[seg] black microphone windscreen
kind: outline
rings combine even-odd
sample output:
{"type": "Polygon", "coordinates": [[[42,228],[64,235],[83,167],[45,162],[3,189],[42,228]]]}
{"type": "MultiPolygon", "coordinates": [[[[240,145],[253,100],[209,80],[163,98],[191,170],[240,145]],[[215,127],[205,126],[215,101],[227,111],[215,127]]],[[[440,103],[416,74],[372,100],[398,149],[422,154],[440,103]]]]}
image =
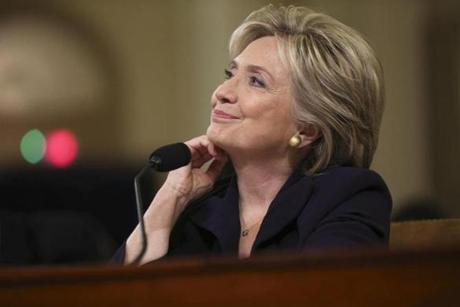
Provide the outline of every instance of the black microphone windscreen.
{"type": "Polygon", "coordinates": [[[191,153],[189,147],[183,143],[176,143],[161,147],[156,150],[150,155],[149,162],[152,168],[158,171],[170,171],[186,165],[191,161],[191,153]]]}

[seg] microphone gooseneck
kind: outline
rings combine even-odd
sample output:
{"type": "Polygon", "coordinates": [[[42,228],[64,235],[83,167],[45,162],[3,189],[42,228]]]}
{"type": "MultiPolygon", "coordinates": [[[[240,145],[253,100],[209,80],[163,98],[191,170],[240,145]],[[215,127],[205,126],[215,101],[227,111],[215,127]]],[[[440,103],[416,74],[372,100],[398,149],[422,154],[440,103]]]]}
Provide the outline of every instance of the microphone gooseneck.
{"type": "Polygon", "coordinates": [[[145,175],[149,168],[148,166],[144,166],[144,167],[136,176],[134,180],[134,186],[136,205],[136,209],[139,226],[141,234],[141,245],[142,243],[141,249],[136,257],[131,264],[136,265],[140,264],[141,261],[147,250],[147,237],[145,229],[144,221],[143,216],[143,211],[144,205],[141,194],[141,186],[140,182],[142,177],[145,175]]]}
{"type": "MultiPolygon", "coordinates": [[[[149,158],[149,163],[150,167],[157,171],[164,172],[173,170],[186,165],[191,162],[191,152],[187,145],[183,143],[176,143],[161,147],[154,151],[149,158]]],[[[136,208],[138,219],[139,227],[141,234],[141,249],[131,265],[139,265],[147,250],[147,245],[148,245],[143,216],[143,212],[144,204],[142,199],[141,186],[140,182],[142,177],[148,173],[149,166],[145,166],[137,175],[134,180],[135,195],[136,201],[136,208]]]]}

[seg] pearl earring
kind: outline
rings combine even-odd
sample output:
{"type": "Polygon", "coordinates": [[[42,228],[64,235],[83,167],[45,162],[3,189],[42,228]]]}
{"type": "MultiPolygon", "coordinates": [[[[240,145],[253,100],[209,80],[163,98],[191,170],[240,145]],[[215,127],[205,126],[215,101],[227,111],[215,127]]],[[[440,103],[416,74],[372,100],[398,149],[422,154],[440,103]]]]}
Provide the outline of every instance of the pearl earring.
{"type": "Polygon", "coordinates": [[[289,141],[289,145],[294,148],[298,147],[300,145],[301,141],[301,139],[299,135],[297,134],[293,136],[292,136],[289,141]]]}

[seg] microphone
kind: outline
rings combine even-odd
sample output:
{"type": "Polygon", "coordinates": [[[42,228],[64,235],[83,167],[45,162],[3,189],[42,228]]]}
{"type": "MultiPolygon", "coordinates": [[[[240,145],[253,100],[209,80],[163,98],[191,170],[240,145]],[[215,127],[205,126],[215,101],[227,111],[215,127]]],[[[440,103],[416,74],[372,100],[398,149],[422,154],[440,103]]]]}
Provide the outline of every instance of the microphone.
{"type": "Polygon", "coordinates": [[[188,164],[191,160],[191,153],[189,147],[183,143],[176,143],[161,147],[156,150],[150,155],[149,160],[150,166],[154,169],[161,172],[170,171],[179,168],[188,164]]]}
{"type": "Polygon", "coordinates": [[[191,152],[187,145],[183,143],[176,143],[164,146],[157,149],[151,154],[148,160],[149,162],[149,166],[145,166],[136,176],[134,179],[134,183],[136,202],[136,206],[139,225],[141,233],[141,249],[131,265],[138,265],[141,261],[147,249],[147,236],[146,234],[143,216],[143,208],[144,206],[141,194],[141,178],[145,176],[151,167],[152,168],[157,171],[164,172],[176,169],[186,165],[191,162],[191,152]]]}

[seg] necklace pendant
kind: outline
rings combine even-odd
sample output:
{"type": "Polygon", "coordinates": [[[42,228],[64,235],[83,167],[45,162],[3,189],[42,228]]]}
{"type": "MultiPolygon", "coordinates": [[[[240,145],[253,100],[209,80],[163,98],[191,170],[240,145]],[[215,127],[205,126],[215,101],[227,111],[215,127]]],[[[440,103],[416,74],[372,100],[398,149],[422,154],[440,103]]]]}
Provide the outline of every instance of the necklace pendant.
{"type": "Polygon", "coordinates": [[[249,231],[250,230],[246,229],[242,231],[241,235],[244,237],[248,235],[249,231]]]}

